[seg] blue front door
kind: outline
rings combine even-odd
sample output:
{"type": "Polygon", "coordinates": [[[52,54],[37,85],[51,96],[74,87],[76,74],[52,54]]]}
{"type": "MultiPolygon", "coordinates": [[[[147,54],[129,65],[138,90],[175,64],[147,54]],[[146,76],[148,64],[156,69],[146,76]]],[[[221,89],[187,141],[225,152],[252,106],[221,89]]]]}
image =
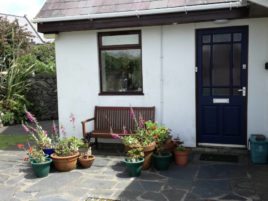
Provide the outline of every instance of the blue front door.
{"type": "Polygon", "coordinates": [[[243,26],[241,27],[235,27],[197,30],[196,34],[197,38],[197,137],[198,143],[203,144],[209,143],[214,144],[246,145],[247,119],[247,76],[248,68],[247,64],[248,38],[248,27],[243,26]]]}

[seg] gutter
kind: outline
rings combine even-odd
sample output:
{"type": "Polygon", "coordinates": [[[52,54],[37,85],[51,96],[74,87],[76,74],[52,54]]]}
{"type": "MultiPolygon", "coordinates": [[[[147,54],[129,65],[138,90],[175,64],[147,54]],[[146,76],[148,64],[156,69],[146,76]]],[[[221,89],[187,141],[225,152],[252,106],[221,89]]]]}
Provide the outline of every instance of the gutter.
{"type": "Polygon", "coordinates": [[[144,15],[165,14],[169,13],[184,12],[187,14],[187,12],[194,11],[208,10],[229,8],[230,10],[234,7],[240,7],[245,6],[247,5],[244,0],[241,0],[237,1],[232,1],[224,3],[218,3],[203,5],[196,5],[188,6],[186,5],[182,7],[169,8],[165,8],[148,10],[140,10],[123,12],[105,13],[96,14],[80,15],[73,16],[59,17],[37,18],[33,19],[33,22],[36,23],[57,22],[60,21],[66,21],[87,20],[91,20],[105,18],[127,17],[132,16],[136,16],[138,17],[144,15]]]}

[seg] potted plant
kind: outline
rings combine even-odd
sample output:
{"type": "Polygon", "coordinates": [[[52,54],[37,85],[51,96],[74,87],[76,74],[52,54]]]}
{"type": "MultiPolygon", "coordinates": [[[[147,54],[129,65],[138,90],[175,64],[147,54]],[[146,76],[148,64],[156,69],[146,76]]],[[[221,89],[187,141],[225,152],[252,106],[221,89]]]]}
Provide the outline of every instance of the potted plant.
{"type": "Polygon", "coordinates": [[[174,151],[175,163],[180,166],[186,166],[188,163],[189,154],[189,150],[183,146],[181,141],[178,141],[178,146],[176,147],[174,151]]]}
{"type": "Polygon", "coordinates": [[[67,138],[66,137],[64,138],[59,140],[58,144],[55,147],[55,153],[51,154],[51,157],[55,166],[55,168],[59,171],[63,172],[72,170],[76,168],[77,163],[77,159],[79,156],[79,152],[78,150],[79,146],[83,145],[83,141],[75,137],[71,137],[67,138]]]}
{"type": "Polygon", "coordinates": [[[127,152],[127,156],[124,161],[124,163],[125,163],[129,173],[129,176],[133,177],[137,177],[140,176],[142,168],[142,165],[144,161],[144,157],[143,148],[139,147],[141,148],[137,148],[131,149],[127,152]]]}
{"type": "Polygon", "coordinates": [[[88,147],[88,150],[80,155],[78,159],[79,163],[83,168],[87,168],[91,167],[91,166],[93,163],[95,159],[95,157],[96,156],[92,155],[92,152],[91,147],[88,147]]]}
{"type": "Polygon", "coordinates": [[[153,127],[157,124],[150,121],[146,121],[143,128],[138,129],[136,135],[143,149],[144,155],[144,161],[142,169],[145,170],[149,169],[151,165],[152,157],[152,155],[154,151],[156,146],[155,139],[153,138],[152,131],[153,127]]]}
{"type": "Polygon", "coordinates": [[[125,148],[125,152],[127,152],[131,149],[137,148],[141,147],[141,145],[136,135],[128,135],[124,136],[120,139],[122,139],[122,143],[124,144],[125,148]]]}
{"type": "Polygon", "coordinates": [[[22,126],[26,132],[30,134],[35,142],[36,142],[37,146],[44,151],[44,153],[50,156],[53,152],[54,154],[54,147],[57,142],[58,142],[59,138],[59,137],[55,123],[53,122],[52,130],[53,132],[51,136],[52,137],[49,137],[47,131],[45,131],[34,116],[34,115],[25,109],[26,118],[30,121],[31,125],[27,123],[22,123],[22,126]]]}
{"type": "Polygon", "coordinates": [[[43,150],[39,149],[32,148],[30,155],[30,162],[32,166],[34,172],[37,177],[46,177],[48,174],[50,170],[50,165],[52,161],[51,159],[44,154],[43,150]]]}
{"type": "Polygon", "coordinates": [[[171,138],[169,129],[163,126],[159,126],[158,124],[157,130],[156,128],[153,134],[154,137],[156,142],[156,150],[154,154],[153,155],[153,164],[155,169],[160,170],[167,170],[169,167],[171,160],[172,155],[169,151],[165,150],[165,146],[164,146],[167,140],[168,140],[171,138]]]}

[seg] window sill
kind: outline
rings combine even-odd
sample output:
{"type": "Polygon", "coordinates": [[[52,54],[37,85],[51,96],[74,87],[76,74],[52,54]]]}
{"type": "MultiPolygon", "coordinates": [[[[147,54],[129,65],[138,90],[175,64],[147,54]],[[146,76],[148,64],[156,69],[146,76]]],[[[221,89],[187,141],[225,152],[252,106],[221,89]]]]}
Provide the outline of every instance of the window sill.
{"type": "Polygon", "coordinates": [[[142,92],[101,92],[100,91],[99,96],[142,96],[145,94],[142,92]]]}

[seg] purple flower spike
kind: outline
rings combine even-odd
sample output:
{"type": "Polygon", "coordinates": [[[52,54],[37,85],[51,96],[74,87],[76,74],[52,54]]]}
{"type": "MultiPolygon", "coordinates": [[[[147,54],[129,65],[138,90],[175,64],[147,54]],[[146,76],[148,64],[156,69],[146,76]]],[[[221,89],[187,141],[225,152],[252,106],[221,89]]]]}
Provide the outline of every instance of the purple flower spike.
{"type": "Polygon", "coordinates": [[[132,119],[135,119],[136,118],[135,113],[132,107],[130,109],[130,115],[132,119]]]}
{"type": "Polygon", "coordinates": [[[22,124],[22,126],[25,132],[29,133],[30,131],[28,127],[24,124],[22,124]]]}
{"type": "Polygon", "coordinates": [[[56,135],[58,132],[57,126],[56,125],[54,121],[53,122],[52,129],[52,133],[56,135]]]}
{"type": "Polygon", "coordinates": [[[35,119],[34,114],[33,116],[30,112],[26,111],[26,116],[29,121],[33,123],[36,123],[36,117],[35,119]]]}

